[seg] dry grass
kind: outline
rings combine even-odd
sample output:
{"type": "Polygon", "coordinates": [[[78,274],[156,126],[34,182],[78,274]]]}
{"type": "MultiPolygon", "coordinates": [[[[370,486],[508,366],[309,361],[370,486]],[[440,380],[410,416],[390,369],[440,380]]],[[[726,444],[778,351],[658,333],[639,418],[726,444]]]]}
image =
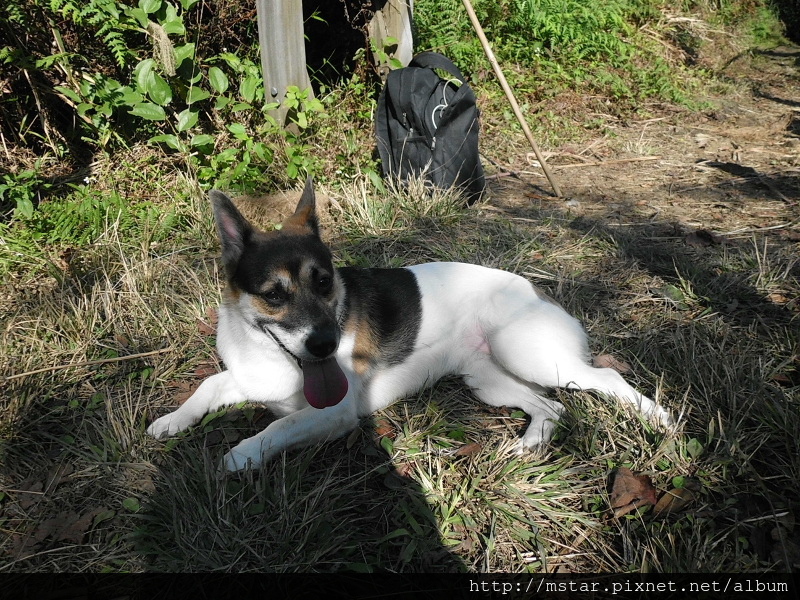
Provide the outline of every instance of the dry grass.
{"type": "Polygon", "coordinates": [[[522,415],[481,405],[456,381],[446,381],[363,422],[350,437],[285,455],[257,474],[219,480],[215,468],[226,448],[268,422],[269,416],[249,405],[221,414],[164,446],[144,436],[145,423],[173,405],[176,387],[201,377],[194,369],[214,365],[213,340],[197,324],[220,299],[211,218],[204,201],[186,201],[187,227],[157,245],[113,227],[94,246],[79,250],[57,277],[47,278],[34,266],[5,292],[1,353],[5,375],[138,353],[162,351],[138,360],[100,363],[3,380],[2,528],[3,570],[404,571],[750,571],[795,565],[797,546],[790,520],[798,490],[796,441],[800,433],[796,388],[784,381],[796,376],[797,330],[791,310],[769,305],[769,293],[798,294],[796,256],[758,240],[702,250],[702,262],[668,240],[644,253],[636,227],[622,234],[599,223],[583,226],[562,212],[533,207],[520,195],[514,208],[497,209],[491,202],[466,211],[452,198],[394,189],[380,194],[358,179],[347,188],[326,190],[331,201],[325,224],[337,256],[346,263],[393,266],[426,260],[464,260],[525,273],[581,318],[591,332],[593,351],[629,362],[635,384],[682,416],[675,432],[658,431],[614,403],[583,393],[558,393],[567,410],[551,446],[540,456],[515,457],[509,448],[526,423],[522,415]],[[620,464],[650,475],[659,491],[668,490],[674,477],[693,476],[703,485],[696,502],[680,513],[656,519],[647,510],[618,520],[610,517],[608,487],[609,472],[620,464]],[[748,309],[726,313],[720,305],[738,299],[748,309]],[[677,288],[679,296],[664,294],[665,286],[677,288]]]}

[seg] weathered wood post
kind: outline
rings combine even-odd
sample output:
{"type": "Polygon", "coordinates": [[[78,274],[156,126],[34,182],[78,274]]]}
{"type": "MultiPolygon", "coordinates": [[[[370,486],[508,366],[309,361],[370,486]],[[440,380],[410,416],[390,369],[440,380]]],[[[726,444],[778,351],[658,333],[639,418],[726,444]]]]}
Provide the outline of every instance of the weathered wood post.
{"type": "MultiPolygon", "coordinates": [[[[303,13],[302,0],[256,0],[261,58],[267,103],[274,102],[283,103],[287,87],[294,85],[303,90],[311,88],[311,84],[306,65],[303,13]]],[[[368,25],[368,33],[376,48],[387,51],[406,66],[413,56],[413,45],[411,23],[413,0],[386,0],[368,25]],[[387,38],[395,38],[398,42],[396,48],[385,48],[387,38]]],[[[285,124],[286,110],[282,107],[271,114],[279,123],[285,124]]]]}
{"type": "MultiPolygon", "coordinates": [[[[294,85],[302,90],[312,87],[306,66],[306,60],[302,0],[256,0],[261,58],[265,88],[266,102],[283,102],[288,86],[294,85]]],[[[272,114],[280,124],[285,124],[286,110],[281,107],[272,114]]]]}
{"type": "MultiPolygon", "coordinates": [[[[412,34],[412,24],[413,0],[388,0],[380,10],[376,11],[374,16],[368,24],[368,34],[374,48],[387,52],[400,61],[403,66],[407,66],[411,60],[414,52],[412,34]],[[386,40],[393,37],[397,42],[395,47],[387,47],[386,40]]],[[[389,65],[383,63],[380,57],[374,56],[383,77],[388,72],[389,65]]]]}

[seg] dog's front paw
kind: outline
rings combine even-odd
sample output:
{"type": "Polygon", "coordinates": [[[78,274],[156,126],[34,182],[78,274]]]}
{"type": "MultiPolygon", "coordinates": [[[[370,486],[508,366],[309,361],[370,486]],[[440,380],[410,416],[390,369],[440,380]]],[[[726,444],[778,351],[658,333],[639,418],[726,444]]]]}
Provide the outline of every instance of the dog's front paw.
{"type": "Polygon", "coordinates": [[[147,434],[159,440],[174,436],[190,427],[194,421],[181,416],[177,410],[161,417],[152,423],[146,430],[147,434]]]}
{"type": "Polygon", "coordinates": [[[257,469],[260,465],[260,461],[254,460],[252,456],[239,452],[237,447],[226,453],[223,458],[221,468],[222,474],[230,474],[239,472],[250,469],[257,469]]]}
{"type": "Polygon", "coordinates": [[[672,427],[675,423],[671,413],[660,405],[646,397],[643,397],[639,406],[640,412],[654,423],[666,428],[672,427]]]}
{"type": "Polygon", "coordinates": [[[516,453],[521,455],[530,452],[539,453],[552,438],[557,422],[557,417],[548,417],[541,415],[531,417],[531,422],[522,437],[518,440],[516,448],[516,453]]]}
{"type": "Polygon", "coordinates": [[[269,444],[265,444],[263,433],[242,441],[223,456],[222,467],[222,471],[229,473],[234,473],[250,469],[257,469],[274,454],[265,449],[269,447],[269,444]]]}

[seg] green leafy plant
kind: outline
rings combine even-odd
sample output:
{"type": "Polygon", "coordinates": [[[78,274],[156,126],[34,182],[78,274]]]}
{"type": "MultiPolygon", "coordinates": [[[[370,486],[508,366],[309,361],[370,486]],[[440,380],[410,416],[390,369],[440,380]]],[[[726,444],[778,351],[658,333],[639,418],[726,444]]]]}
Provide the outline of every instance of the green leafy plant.
{"type": "MultiPolygon", "coordinates": [[[[652,41],[637,32],[642,24],[657,21],[660,16],[657,2],[648,0],[613,0],[589,3],[578,0],[477,0],[475,9],[499,60],[538,70],[538,78],[549,81],[544,87],[585,87],[618,98],[632,98],[653,96],[676,99],[675,82],[663,76],[665,62],[647,49],[652,41]]],[[[486,69],[487,61],[467,18],[460,0],[422,0],[415,15],[421,46],[440,50],[455,60],[464,70],[474,73],[486,69]]]]}
{"type": "Polygon", "coordinates": [[[15,174],[3,174],[0,178],[0,208],[4,205],[14,208],[14,212],[17,217],[30,218],[34,211],[34,202],[39,192],[48,188],[51,184],[44,182],[39,175],[40,164],[38,160],[34,169],[27,169],[15,174]]]}

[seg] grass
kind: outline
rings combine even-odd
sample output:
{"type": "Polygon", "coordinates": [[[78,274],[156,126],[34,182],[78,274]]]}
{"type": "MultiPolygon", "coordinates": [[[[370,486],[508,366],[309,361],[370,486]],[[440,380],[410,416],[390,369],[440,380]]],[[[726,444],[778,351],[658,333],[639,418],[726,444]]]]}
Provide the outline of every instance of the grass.
{"type": "Polygon", "coordinates": [[[9,374],[145,352],[159,352],[138,360],[106,362],[3,380],[3,485],[4,570],[428,571],[462,569],[481,571],[751,571],[789,564],[791,545],[765,542],[766,556],[754,540],[779,528],[797,487],[797,453],[793,450],[800,428],[795,389],[778,383],[798,351],[796,331],[787,319],[753,309],[753,321],[737,322],[711,307],[744,287],[765,296],[777,289],[796,291],[795,259],[757,242],[708,253],[707,260],[734,277],[724,282],[665,244],[649,263],[629,250],[642,241],[635,231],[622,236],[600,225],[581,232],[567,215],[528,207],[524,221],[488,206],[466,211],[449,197],[428,198],[399,190],[377,192],[365,178],[328,193],[332,200],[325,224],[338,257],[376,266],[431,260],[466,260],[527,273],[588,325],[596,354],[610,354],[633,365],[631,380],[682,417],[676,432],[657,431],[615,404],[585,393],[557,393],[567,408],[552,445],[542,455],[519,457],[509,451],[525,424],[524,415],[482,406],[456,381],[448,380],[363,422],[350,437],[285,455],[257,474],[219,480],[215,468],[227,447],[265,425],[270,416],[249,405],[221,414],[164,446],[144,436],[145,423],[171,406],[180,383],[197,381],[203,368],[217,368],[212,337],[198,325],[220,299],[212,224],[205,201],[183,189],[183,229],[159,243],[112,223],[93,245],[77,250],[61,275],[44,277],[37,264],[22,272],[4,302],[3,372],[9,374]],[[616,520],[609,515],[609,471],[622,464],[650,475],[659,490],[666,491],[675,477],[693,476],[703,485],[695,504],[682,513],[656,519],[649,511],[616,520]],[[681,291],[681,303],[659,294],[666,281],[681,291]],[[57,514],[65,529],[41,529],[57,514]]]}
{"type": "MultiPolygon", "coordinates": [[[[145,436],[145,425],[170,409],[206,376],[222,368],[214,352],[214,311],[220,300],[219,250],[208,204],[181,158],[140,144],[96,164],[89,181],[66,190],[53,184],[32,218],[0,225],[0,527],[0,571],[237,571],[320,572],[346,571],[609,572],[753,572],[790,570],[800,564],[800,541],[793,521],[800,492],[797,301],[800,296],[796,244],[747,227],[717,245],[688,246],[678,224],[685,218],[671,189],[651,188],[657,217],[619,195],[612,217],[575,216],[572,209],[511,178],[491,179],[492,196],[468,211],[452,196],[376,186],[364,132],[370,106],[363,89],[332,93],[312,144],[320,164],[324,230],[340,265],[399,266],[430,260],[456,260],[503,268],[523,275],[552,295],[587,326],[595,356],[610,356],[631,366],[626,378],[679,416],[675,430],[660,431],[614,403],[587,393],[553,392],[567,407],[551,445],[539,454],[516,456],[511,449],[527,423],[522,413],[483,406],[453,378],[373,416],[343,439],[284,454],[257,473],[219,479],[216,466],[229,447],[267,425],[270,413],[248,404],[209,417],[191,431],[163,444],[145,436]],[[621,465],[649,476],[660,495],[691,480],[696,500],[682,510],[657,517],[649,507],[616,519],[611,514],[610,476],[621,465]],[[334,111],[340,97],[344,112],[360,111],[352,121],[334,111]]],[[[635,135],[627,135],[608,99],[563,90],[542,100],[522,69],[512,75],[530,90],[527,106],[542,113],[536,138],[572,159],[582,155],[569,146],[591,137],[589,158],[663,153],[657,118],[635,135]]],[[[491,93],[482,94],[484,152],[502,165],[521,166],[527,146],[491,93]]],[[[708,196],[698,195],[691,221],[715,222],[727,189],[709,187],[708,196]]],[[[293,200],[276,196],[261,204],[261,225],[270,226],[293,200]]],[[[624,118],[658,117],[657,106],[646,103],[624,118]]],[[[605,170],[624,191],[621,172],[605,170]]],[[[35,197],[33,182],[19,193],[35,197]]]]}

